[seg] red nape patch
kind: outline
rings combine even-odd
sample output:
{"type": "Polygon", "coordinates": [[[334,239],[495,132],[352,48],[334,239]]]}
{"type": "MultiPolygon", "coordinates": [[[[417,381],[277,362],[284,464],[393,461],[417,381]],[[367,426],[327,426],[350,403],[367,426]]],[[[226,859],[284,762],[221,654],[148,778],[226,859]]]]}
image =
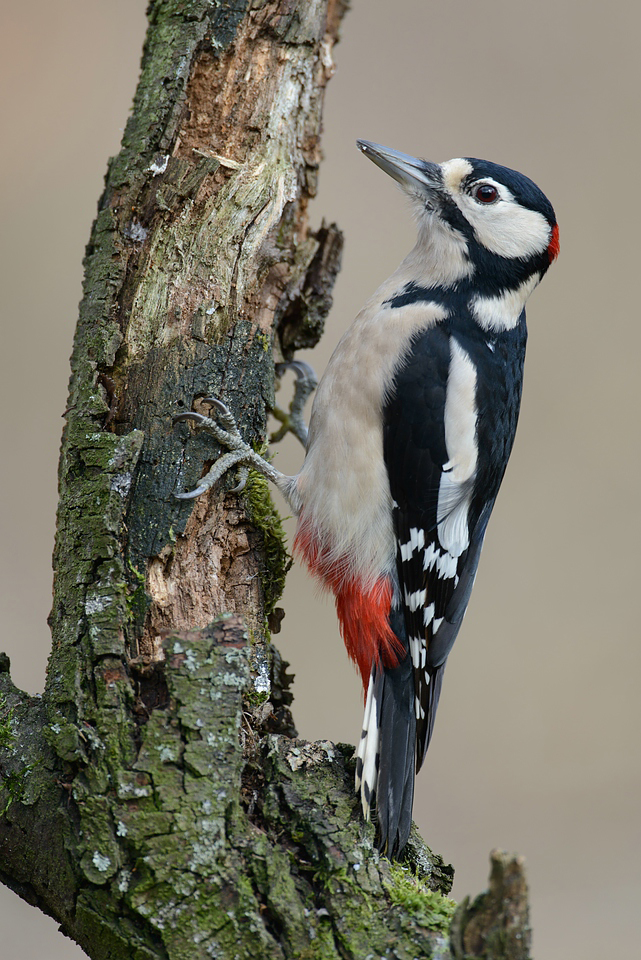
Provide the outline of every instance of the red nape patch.
{"type": "Polygon", "coordinates": [[[559,230],[558,224],[556,224],[552,230],[550,241],[547,247],[550,264],[558,256],[560,251],[559,230]]]}
{"type": "Polygon", "coordinates": [[[370,586],[366,586],[349,574],[347,558],[336,560],[319,543],[305,523],[299,523],[294,545],[294,552],[304,560],[310,571],[324,587],[332,590],[335,595],[337,612],[342,636],[349,656],[358,665],[366,695],[372,666],[376,662],[382,662],[385,667],[395,668],[404,654],[403,645],[390,627],[389,619],[392,597],[392,586],[388,577],[382,577],[370,586]]]}

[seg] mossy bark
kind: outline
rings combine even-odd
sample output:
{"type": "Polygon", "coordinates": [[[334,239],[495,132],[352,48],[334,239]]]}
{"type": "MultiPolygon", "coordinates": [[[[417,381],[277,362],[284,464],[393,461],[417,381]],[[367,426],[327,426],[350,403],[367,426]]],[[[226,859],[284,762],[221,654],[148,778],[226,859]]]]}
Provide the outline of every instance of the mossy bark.
{"type": "MultiPolygon", "coordinates": [[[[13,890],[54,917],[94,960],[302,957],[448,957],[451,871],[413,835],[405,873],[374,852],[372,825],[363,823],[353,791],[351,748],[325,743],[296,741],[286,674],[268,634],[288,563],[277,516],[262,480],[255,477],[240,496],[228,491],[234,480],[194,503],[175,500],[173,492],[193,486],[221,451],[211,438],[171,424],[171,417],[212,394],[225,398],[246,437],[261,447],[273,394],[274,360],[319,340],[340,258],[341,235],[335,226],[309,231],[305,210],[315,190],[323,93],[346,0],[157,0],[151,3],[141,78],[119,156],[111,161],[85,260],[85,286],[76,335],[60,465],[51,656],[44,697],[28,697],[12,685],[7,658],[0,657],[0,876],[13,890]]],[[[485,953],[487,917],[504,909],[504,897],[465,938],[475,907],[458,916],[456,955],[526,958],[526,952],[485,953]]]]}

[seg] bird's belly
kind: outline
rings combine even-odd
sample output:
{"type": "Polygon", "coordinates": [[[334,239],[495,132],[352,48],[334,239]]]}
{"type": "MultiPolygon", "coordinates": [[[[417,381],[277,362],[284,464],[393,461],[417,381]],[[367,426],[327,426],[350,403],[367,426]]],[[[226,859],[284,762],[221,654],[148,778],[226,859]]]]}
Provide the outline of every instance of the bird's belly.
{"type": "Polygon", "coordinates": [[[346,579],[358,580],[366,587],[395,570],[395,548],[389,480],[383,457],[381,424],[374,412],[360,396],[350,396],[347,390],[343,402],[337,403],[335,398],[324,414],[322,428],[316,433],[299,476],[297,486],[302,504],[298,527],[307,529],[332,567],[339,568],[346,579]]]}

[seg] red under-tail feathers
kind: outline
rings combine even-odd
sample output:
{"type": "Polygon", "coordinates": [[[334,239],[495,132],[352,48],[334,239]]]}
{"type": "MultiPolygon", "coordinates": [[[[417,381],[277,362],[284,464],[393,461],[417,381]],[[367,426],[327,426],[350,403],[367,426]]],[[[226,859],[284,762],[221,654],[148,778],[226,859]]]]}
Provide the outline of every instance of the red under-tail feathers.
{"type": "Polygon", "coordinates": [[[393,590],[389,577],[382,576],[371,585],[365,586],[360,580],[349,574],[347,558],[337,560],[330,555],[330,550],[322,545],[308,524],[300,521],[294,542],[294,552],[304,560],[310,571],[321,583],[323,587],[332,590],[336,599],[336,606],[342,636],[349,656],[358,665],[366,695],[373,663],[378,662],[389,668],[396,667],[405,651],[400,641],[390,627],[389,620],[393,590]]]}

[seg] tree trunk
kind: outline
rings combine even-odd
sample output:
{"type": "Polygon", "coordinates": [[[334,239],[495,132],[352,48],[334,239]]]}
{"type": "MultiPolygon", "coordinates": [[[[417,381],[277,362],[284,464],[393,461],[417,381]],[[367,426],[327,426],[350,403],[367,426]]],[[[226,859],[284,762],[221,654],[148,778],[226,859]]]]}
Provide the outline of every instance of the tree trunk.
{"type": "Polygon", "coordinates": [[[75,339],[66,426],[62,443],[51,655],[44,697],[27,697],[10,682],[8,658],[0,656],[0,877],[17,893],[46,912],[95,960],[310,957],[528,957],[527,898],[518,861],[495,855],[491,893],[459,910],[449,942],[451,870],[413,834],[405,866],[395,865],[375,853],[372,826],[363,822],[353,788],[352,747],[295,740],[285,666],[269,640],[289,560],[265,480],[253,474],[241,495],[232,492],[233,476],[196,502],[175,500],[173,492],[193,487],[221,451],[212,439],[170,419],[210,394],[225,398],[246,437],[263,447],[267,413],[273,405],[274,359],[318,342],[343,242],[335,225],[310,232],[305,211],[316,184],[322,99],[345,0],[157,0],[151,3],[141,78],[119,156],[111,161],[85,260],[84,295],[75,339]]]}

